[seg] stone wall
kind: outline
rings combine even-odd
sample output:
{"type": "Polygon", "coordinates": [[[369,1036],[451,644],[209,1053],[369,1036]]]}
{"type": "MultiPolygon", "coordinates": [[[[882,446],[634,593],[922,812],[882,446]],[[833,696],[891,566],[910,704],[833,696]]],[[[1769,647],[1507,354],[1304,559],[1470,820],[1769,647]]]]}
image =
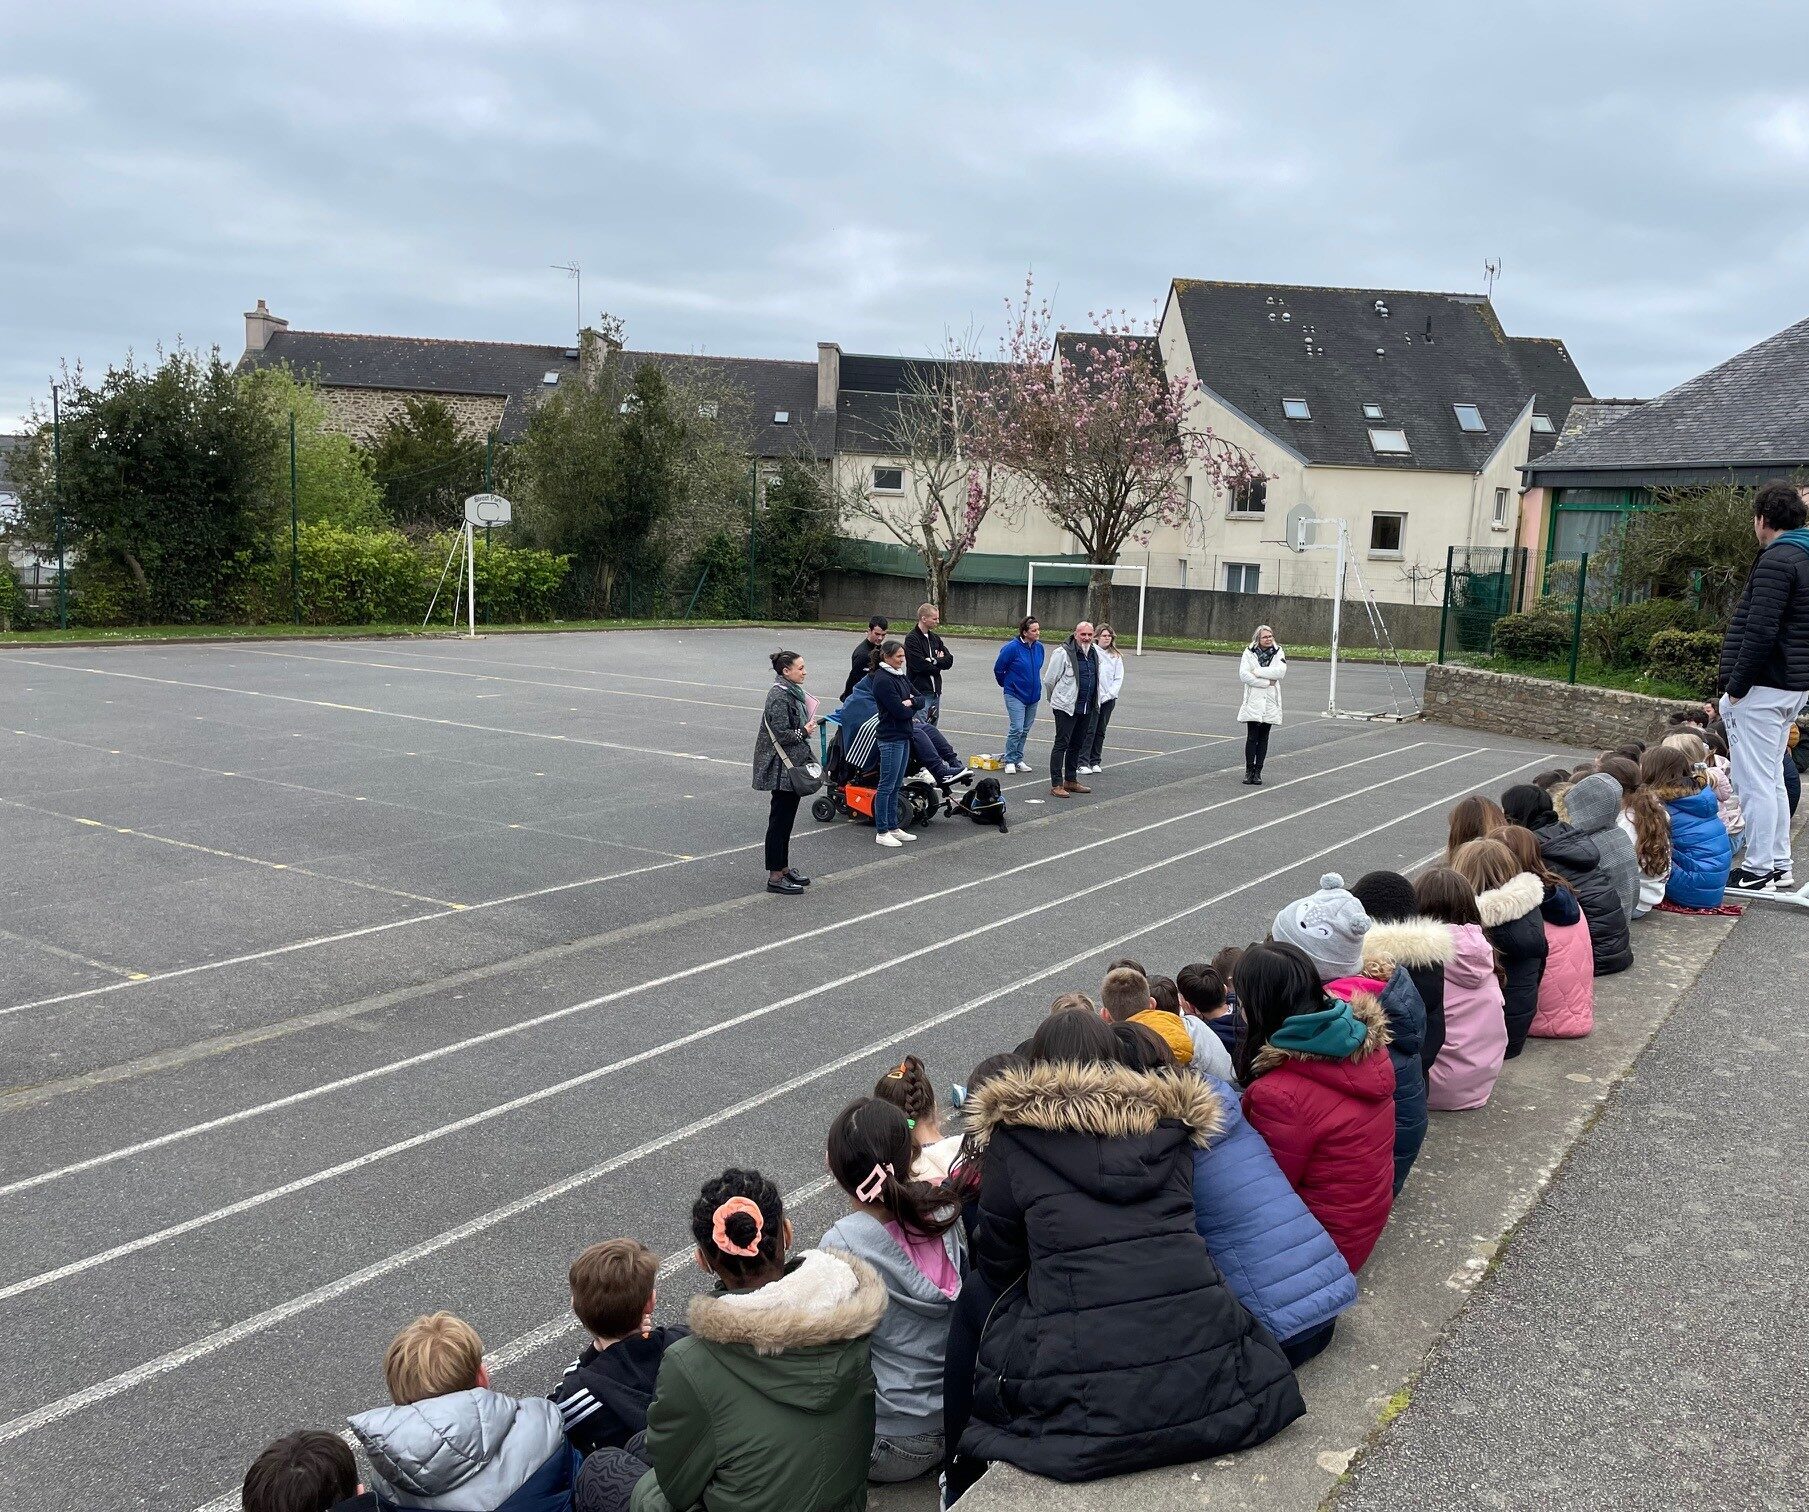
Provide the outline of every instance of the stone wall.
{"type": "Polygon", "coordinates": [[[331,427],[364,444],[374,440],[392,417],[401,414],[405,400],[433,397],[448,405],[467,436],[480,441],[501,423],[505,400],[500,396],[437,394],[429,395],[414,391],[370,388],[345,388],[327,387],[320,390],[331,427]]]}
{"type": "MultiPolygon", "coordinates": [[[[1151,587],[1145,608],[1145,635],[1246,642],[1258,624],[1270,624],[1283,644],[1327,646],[1331,628],[1331,600],[1321,598],[1151,587]]],[[[870,572],[836,571],[823,574],[819,610],[821,619],[862,621],[875,612],[909,624],[926,591],[922,580],[870,572]]],[[[960,625],[1015,626],[1025,614],[1024,584],[954,582],[950,589],[949,621],[960,625]]],[[[1389,637],[1397,648],[1436,649],[1438,642],[1440,607],[1383,605],[1389,637]]],[[[1047,627],[1069,627],[1085,612],[1086,592],[1084,585],[1046,585],[1038,578],[1034,610],[1047,627]]],[[[1134,582],[1120,581],[1114,588],[1112,618],[1121,638],[1127,641],[1136,633],[1137,590],[1134,582]]],[[[1357,601],[1345,600],[1342,631],[1346,645],[1373,645],[1367,612],[1357,601]]]]}
{"type": "Polygon", "coordinates": [[[1503,734],[1590,751],[1601,751],[1631,739],[1648,740],[1672,710],[1699,706],[1623,691],[1563,683],[1448,664],[1427,666],[1422,717],[1462,727],[1503,734]]]}

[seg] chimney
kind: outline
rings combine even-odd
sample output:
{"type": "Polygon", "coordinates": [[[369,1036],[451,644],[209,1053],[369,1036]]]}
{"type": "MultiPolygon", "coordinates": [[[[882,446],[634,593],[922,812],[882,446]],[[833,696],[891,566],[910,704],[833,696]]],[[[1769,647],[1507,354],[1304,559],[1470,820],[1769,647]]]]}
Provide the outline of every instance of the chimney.
{"type": "Polygon", "coordinates": [[[837,343],[820,341],[817,345],[818,354],[817,397],[816,404],[819,412],[832,411],[837,409],[840,381],[841,349],[837,343]]]}
{"type": "Polygon", "coordinates": [[[247,354],[262,352],[273,334],[288,328],[288,322],[269,313],[265,299],[259,298],[255,310],[245,313],[245,350],[247,354]]]}
{"type": "Polygon", "coordinates": [[[579,332],[579,375],[587,382],[594,383],[611,356],[623,350],[621,337],[613,332],[602,332],[587,326],[579,332]]]}

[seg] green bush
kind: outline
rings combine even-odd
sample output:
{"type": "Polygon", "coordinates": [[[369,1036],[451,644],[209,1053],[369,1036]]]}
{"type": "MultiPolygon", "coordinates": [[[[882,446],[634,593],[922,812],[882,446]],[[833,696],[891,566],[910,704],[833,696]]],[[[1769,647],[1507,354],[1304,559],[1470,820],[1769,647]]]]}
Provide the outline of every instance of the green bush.
{"type": "Polygon", "coordinates": [[[112,628],[147,622],[152,599],[147,590],[141,587],[122,563],[98,555],[83,558],[69,569],[67,597],[69,623],[85,627],[112,628]]]}
{"type": "Polygon", "coordinates": [[[1650,678],[1689,688],[1704,699],[1712,696],[1717,678],[1722,635],[1714,631],[1660,630],[1652,636],[1644,667],[1645,674],[1650,678]]]}
{"type": "Polygon", "coordinates": [[[24,589],[10,563],[4,556],[0,556],[0,632],[11,631],[25,616],[26,597],[24,589]]]}
{"type": "Polygon", "coordinates": [[[1584,646],[1587,653],[1610,666],[1630,668],[1644,666],[1650,651],[1653,637],[1661,631],[1694,631],[1701,621],[1692,605],[1672,598],[1655,597],[1584,616],[1584,646]]]}
{"type": "Polygon", "coordinates": [[[1492,649],[1496,655],[1515,661],[1550,662],[1569,655],[1572,639],[1572,623],[1541,599],[1530,611],[1503,617],[1494,623],[1492,635],[1492,649]]]}
{"type": "MultiPolygon", "coordinates": [[[[570,557],[535,548],[517,547],[495,542],[487,545],[481,540],[476,543],[474,561],[479,618],[488,622],[526,622],[549,619],[570,566],[570,557]]],[[[453,532],[431,538],[425,550],[432,575],[428,585],[429,593],[458,536],[453,532]]],[[[456,563],[442,596],[442,606],[448,601],[457,569],[456,563]]]]}

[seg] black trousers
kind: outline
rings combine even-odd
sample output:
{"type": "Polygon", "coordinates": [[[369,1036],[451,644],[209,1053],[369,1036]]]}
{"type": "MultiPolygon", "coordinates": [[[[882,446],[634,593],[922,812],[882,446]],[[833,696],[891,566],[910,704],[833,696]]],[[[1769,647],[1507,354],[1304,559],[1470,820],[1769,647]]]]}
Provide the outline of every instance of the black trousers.
{"type": "Polygon", "coordinates": [[[1271,727],[1268,723],[1252,721],[1246,723],[1247,733],[1245,745],[1245,767],[1255,767],[1259,772],[1266,758],[1271,727]]]}
{"type": "Polygon", "coordinates": [[[1050,765],[1051,785],[1055,786],[1074,781],[1091,737],[1091,724],[1096,711],[1070,714],[1057,709],[1053,711],[1056,733],[1051,750],[1050,765]]]}
{"type": "Polygon", "coordinates": [[[1088,751],[1082,764],[1100,766],[1105,734],[1117,702],[1115,698],[1101,703],[1094,714],[1088,751]]]}
{"type": "Polygon", "coordinates": [[[957,1447],[971,1415],[977,1357],[982,1331],[998,1296],[977,1267],[971,1267],[951,1315],[945,1359],[944,1394],[945,1471],[948,1496],[951,1503],[974,1484],[986,1470],[986,1462],[961,1455],[957,1447]]]}
{"type": "Polygon", "coordinates": [[[1282,1351],[1291,1366],[1297,1367],[1321,1353],[1331,1342],[1336,1322],[1335,1318],[1319,1328],[1281,1342],[1282,1351]]]}
{"type": "Polygon", "coordinates": [[[783,871],[789,868],[789,839],[802,798],[799,794],[783,789],[772,791],[769,819],[765,837],[765,863],[769,873],[783,871]]]}

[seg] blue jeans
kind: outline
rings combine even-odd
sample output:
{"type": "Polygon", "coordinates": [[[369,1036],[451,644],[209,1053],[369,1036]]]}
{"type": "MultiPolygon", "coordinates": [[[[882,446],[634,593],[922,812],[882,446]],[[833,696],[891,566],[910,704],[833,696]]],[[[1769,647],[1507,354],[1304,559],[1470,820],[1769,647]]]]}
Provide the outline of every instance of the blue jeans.
{"type": "Polygon", "coordinates": [[[901,827],[899,798],[902,782],[907,769],[910,744],[907,738],[894,740],[885,739],[879,740],[880,775],[874,803],[874,821],[876,833],[886,833],[901,827]]]}
{"type": "Polygon", "coordinates": [[[1004,754],[1005,762],[1023,764],[1026,739],[1040,707],[1040,700],[1026,703],[1006,691],[1003,695],[1009,722],[1009,728],[1004,754]]]}

